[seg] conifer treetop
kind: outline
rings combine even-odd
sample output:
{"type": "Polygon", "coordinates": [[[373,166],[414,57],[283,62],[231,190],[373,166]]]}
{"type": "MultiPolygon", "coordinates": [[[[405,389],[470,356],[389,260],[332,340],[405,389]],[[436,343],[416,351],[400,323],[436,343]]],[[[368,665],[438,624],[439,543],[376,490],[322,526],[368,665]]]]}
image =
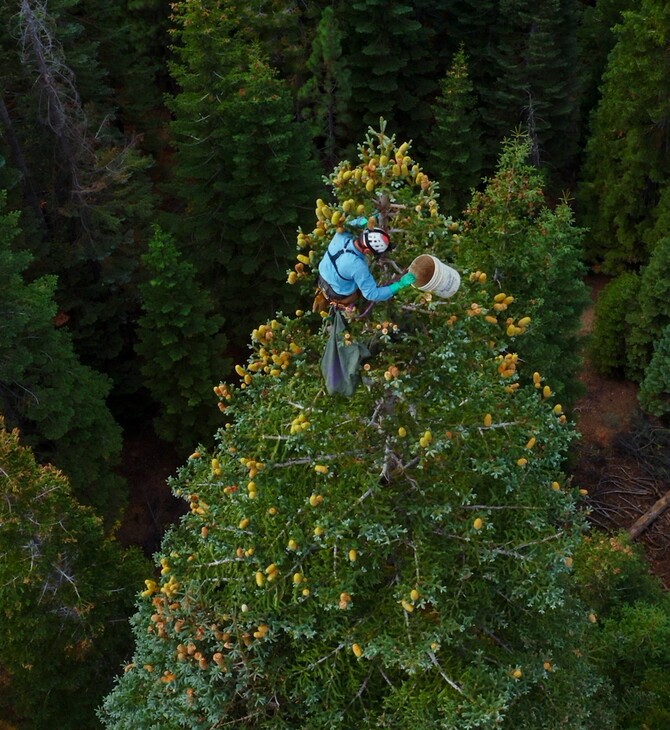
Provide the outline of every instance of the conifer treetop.
{"type": "MultiPolygon", "coordinates": [[[[459,223],[439,214],[437,187],[410,156],[410,143],[396,144],[381,126],[360,146],[360,163],[341,162],[328,179],[332,198],[317,203],[315,229],[298,233],[298,261],[288,280],[302,290],[306,309],[277,316],[253,330],[248,361],[237,365],[237,382],[213,386],[226,419],[214,450],[197,449],[172,482],[173,491],[189,501],[190,511],[166,537],[159,556],[161,575],[147,580],[135,617],[136,654],[100,714],[107,727],[215,728],[275,728],[486,727],[505,721],[509,727],[561,727],[566,697],[589,698],[599,687],[578,647],[589,620],[571,593],[572,556],[583,528],[578,493],[561,470],[574,431],[541,373],[529,373],[529,385],[520,384],[519,369],[533,367],[515,354],[514,338],[532,336],[523,308],[510,293],[498,291],[484,271],[461,270],[462,288],[448,301],[415,289],[350,318],[346,340],[367,342],[374,353],[363,366],[361,384],[351,398],[327,395],[319,364],[328,334],[321,316],[310,311],[316,265],[331,235],[356,216],[385,212],[396,244],[392,263],[379,263],[378,280],[407,267],[416,255],[429,252],[444,261],[458,261],[459,223]]],[[[587,711],[575,703],[575,728],[584,726],[587,711]]]]}

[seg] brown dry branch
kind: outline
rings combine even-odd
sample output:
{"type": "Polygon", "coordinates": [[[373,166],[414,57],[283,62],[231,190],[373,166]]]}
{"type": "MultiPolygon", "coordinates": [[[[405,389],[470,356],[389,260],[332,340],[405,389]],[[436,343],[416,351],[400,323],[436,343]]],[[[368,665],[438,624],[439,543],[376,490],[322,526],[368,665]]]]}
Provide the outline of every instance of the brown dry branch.
{"type": "Polygon", "coordinates": [[[636,539],[661,515],[670,507],[670,491],[669,491],[655,502],[653,506],[642,515],[629,529],[629,535],[632,541],[636,539]]]}

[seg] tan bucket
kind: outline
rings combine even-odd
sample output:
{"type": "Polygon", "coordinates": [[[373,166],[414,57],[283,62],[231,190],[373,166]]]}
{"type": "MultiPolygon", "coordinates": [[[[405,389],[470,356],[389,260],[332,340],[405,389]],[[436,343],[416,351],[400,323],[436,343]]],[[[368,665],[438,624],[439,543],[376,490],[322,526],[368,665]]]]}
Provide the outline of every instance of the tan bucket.
{"type": "Polygon", "coordinates": [[[416,279],[414,286],[422,291],[431,292],[442,298],[449,298],[460,288],[460,276],[458,272],[432,255],[424,254],[414,259],[408,270],[415,275],[416,279]]]}

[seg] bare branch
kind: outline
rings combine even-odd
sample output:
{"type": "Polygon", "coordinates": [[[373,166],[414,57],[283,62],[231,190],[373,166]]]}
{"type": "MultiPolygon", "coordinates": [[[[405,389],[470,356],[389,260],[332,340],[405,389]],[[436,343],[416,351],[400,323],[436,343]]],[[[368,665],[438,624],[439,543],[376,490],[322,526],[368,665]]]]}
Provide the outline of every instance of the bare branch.
{"type": "Polygon", "coordinates": [[[440,674],[450,686],[461,694],[464,693],[462,687],[453,680],[449,678],[441,667],[433,651],[428,651],[429,656],[431,660],[434,665],[438,670],[440,674]]]}
{"type": "Polygon", "coordinates": [[[308,671],[312,671],[317,666],[330,658],[336,654],[344,648],[345,644],[341,643],[332,651],[328,654],[322,657],[316,661],[311,663],[307,668],[308,671]]]}

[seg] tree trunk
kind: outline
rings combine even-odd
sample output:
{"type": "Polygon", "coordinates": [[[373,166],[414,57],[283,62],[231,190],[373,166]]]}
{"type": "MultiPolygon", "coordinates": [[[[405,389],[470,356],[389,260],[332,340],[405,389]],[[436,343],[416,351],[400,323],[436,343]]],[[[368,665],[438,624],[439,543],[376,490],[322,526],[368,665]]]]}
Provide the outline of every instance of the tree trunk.
{"type": "Polygon", "coordinates": [[[20,12],[24,53],[28,52],[29,47],[32,51],[32,58],[37,67],[38,75],[37,82],[45,98],[45,122],[55,135],[64,163],[67,168],[71,181],[71,194],[81,203],[82,199],[80,191],[79,171],[81,152],[86,148],[85,127],[77,117],[83,117],[80,100],[75,87],[74,75],[66,64],[60,47],[46,21],[47,15],[46,3],[35,0],[37,13],[31,4],[31,0],[22,0],[20,12]]]}

